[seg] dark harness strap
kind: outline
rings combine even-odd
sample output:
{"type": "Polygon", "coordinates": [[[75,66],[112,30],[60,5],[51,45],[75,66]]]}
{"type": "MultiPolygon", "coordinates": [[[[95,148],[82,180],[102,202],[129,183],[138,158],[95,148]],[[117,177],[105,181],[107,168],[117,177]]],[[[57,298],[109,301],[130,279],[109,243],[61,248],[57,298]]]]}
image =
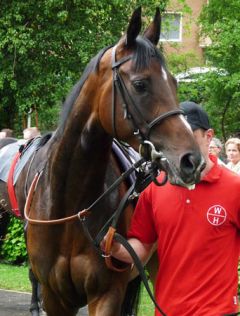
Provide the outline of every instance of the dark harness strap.
{"type": "Polygon", "coordinates": [[[130,197],[136,189],[136,183],[138,188],[137,192],[144,189],[148,183],[152,181],[151,176],[146,179],[141,179],[145,181],[134,182],[125,194],[120,203],[117,209],[114,213],[105,224],[95,238],[92,237],[85,223],[85,219],[80,219],[82,223],[84,231],[86,235],[93,245],[97,251],[103,257],[108,268],[114,271],[120,272],[124,271],[130,267],[127,263],[122,267],[116,267],[112,262],[111,251],[111,247],[113,239],[117,241],[122,244],[129,253],[132,258],[135,265],[138,271],[144,285],[149,295],[155,306],[161,314],[163,316],[167,316],[157,303],[151,290],[149,286],[146,274],[143,266],[140,260],[132,247],[124,237],[116,232],[116,227],[120,216],[132,199],[130,197]],[[104,254],[101,250],[99,246],[104,237],[107,234],[106,248],[104,254]],[[139,182],[143,182],[141,186],[139,182]]]}
{"type": "Polygon", "coordinates": [[[147,277],[143,266],[138,256],[132,247],[126,239],[121,235],[117,233],[115,233],[114,238],[117,241],[121,244],[123,245],[123,246],[128,252],[131,256],[138,271],[140,275],[144,285],[152,301],[157,309],[161,314],[163,316],[167,316],[164,312],[160,307],[156,301],[152,292],[149,286],[147,277]]]}

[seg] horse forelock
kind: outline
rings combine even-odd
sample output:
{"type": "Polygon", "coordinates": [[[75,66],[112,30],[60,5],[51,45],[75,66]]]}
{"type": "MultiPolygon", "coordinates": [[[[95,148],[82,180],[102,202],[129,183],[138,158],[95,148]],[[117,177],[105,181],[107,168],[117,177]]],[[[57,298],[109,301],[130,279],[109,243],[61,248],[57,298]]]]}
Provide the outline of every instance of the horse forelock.
{"type": "Polygon", "coordinates": [[[70,113],[71,112],[77,98],[80,93],[83,86],[85,82],[91,73],[96,72],[97,72],[99,67],[99,63],[102,57],[105,53],[111,46],[108,46],[99,51],[97,55],[91,59],[91,60],[86,67],[80,79],[74,86],[69,94],[65,100],[62,107],[62,110],[60,118],[59,127],[56,133],[56,135],[62,134],[68,117],[70,113]]]}
{"type": "Polygon", "coordinates": [[[151,59],[156,58],[165,69],[165,63],[164,58],[159,49],[146,38],[141,36],[138,36],[136,40],[136,47],[133,54],[133,58],[134,66],[136,71],[140,71],[144,69],[149,67],[151,59]]]}

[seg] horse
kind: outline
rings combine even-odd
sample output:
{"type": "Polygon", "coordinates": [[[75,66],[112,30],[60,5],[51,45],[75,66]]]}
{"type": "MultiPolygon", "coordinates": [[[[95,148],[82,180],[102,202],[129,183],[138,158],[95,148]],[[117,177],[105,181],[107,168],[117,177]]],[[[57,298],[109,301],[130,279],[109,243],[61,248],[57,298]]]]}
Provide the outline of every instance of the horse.
{"type": "MultiPolygon", "coordinates": [[[[39,316],[39,313],[41,313],[41,298],[40,285],[34,275],[30,266],[29,271],[29,279],[31,284],[32,290],[30,309],[32,316],[39,316]]],[[[1,241],[5,238],[5,236],[10,219],[10,215],[16,215],[9,209],[8,208],[8,204],[4,198],[0,202],[0,227],[1,237],[0,235],[1,241]]],[[[11,137],[7,137],[0,139],[0,150],[4,147],[10,144],[17,143],[18,139],[11,137]]],[[[20,219],[23,221],[24,219],[22,215],[20,219]]],[[[1,194],[0,192],[0,196],[1,198],[1,194]]],[[[19,143],[22,144],[22,142],[19,143]]],[[[25,238],[26,240],[26,235],[25,238]]]]}
{"type": "MultiPolygon", "coordinates": [[[[103,49],[90,61],[81,78],[76,84],[64,103],[58,127],[49,139],[43,137],[42,144],[25,165],[19,176],[15,185],[15,193],[22,216],[27,219],[27,250],[32,271],[41,285],[44,309],[49,316],[75,316],[80,307],[87,305],[90,316],[102,316],[123,315],[123,303],[130,277],[131,267],[120,269],[109,268],[105,263],[104,255],[92,241],[113,214],[128,188],[127,181],[120,181],[113,191],[108,189],[122,175],[119,163],[111,149],[114,138],[123,144],[128,144],[142,155],[145,161],[167,172],[169,180],[172,184],[189,186],[199,181],[201,171],[204,167],[204,161],[191,131],[178,105],[176,93],[176,81],[166,67],[163,56],[157,47],[160,34],[161,15],[158,8],[152,21],[141,36],[141,8],[137,8],[133,13],[125,33],[115,45],[103,49]]],[[[130,202],[118,219],[117,230],[121,235],[126,236],[134,206],[130,202]]],[[[5,183],[0,181],[0,195],[10,204],[5,183]]],[[[113,262],[117,267],[122,266],[120,262],[113,262]]]]}
{"type": "MultiPolygon", "coordinates": [[[[6,232],[7,226],[9,222],[9,213],[5,211],[0,201],[0,231],[1,233],[0,238],[0,242],[4,237],[6,232]]],[[[4,147],[12,143],[18,142],[16,141],[18,140],[12,137],[6,137],[1,139],[0,140],[0,150],[4,147]]]]}
{"type": "Polygon", "coordinates": [[[9,145],[9,144],[17,142],[17,139],[15,138],[10,137],[6,137],[1,139],[0,140],[0,149],[4,147],[5,146],[9,145]]]}

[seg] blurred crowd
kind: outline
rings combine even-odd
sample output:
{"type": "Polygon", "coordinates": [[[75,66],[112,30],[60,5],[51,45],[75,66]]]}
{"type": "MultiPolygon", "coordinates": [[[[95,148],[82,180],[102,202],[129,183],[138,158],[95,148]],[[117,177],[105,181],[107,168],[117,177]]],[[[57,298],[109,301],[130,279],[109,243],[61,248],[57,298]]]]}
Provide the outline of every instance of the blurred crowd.
{"type": "MultiPolygon", "coordinates": [[[[24,142],[33,138],[38,137],[36,136],[41,136],[41,134],[38,128],[36,127],[29,127],[23,130],[22,139],[21,137],[20,141],[24,142]]],[[[14,134],[12,129],[5,128],[0,131],[0,139],[3,138],[10,137],[14,137],[14,134]]]]}
{"type": "Polygon", "coordinates": [[[213,138],[209,146],[209,153],[218,157],[218,160],[219,164],[223,164],[224,165],[233,171],[239,174],[240,174],[240,138],[235,137],[231,137],[224,144],[217,138],[213,138]]]}
{"type": "MultiPolygon", "coordinates": [[[[209,153],[218,157],[218,163],[224,165],[228,168],[237,173],[240,174],[240,138],[234,137],[229,138],[225,143],[226,144],[222,143],[220,139],[214,137],[211,141],[209,147],[209,153]]],[[[20,141],[24,142],[28,140],[42,135],[37,127],[30,127],[23,130],[23,137],[20,141]]],[[[6,128],[0,131],[0,139],[7,137],[13,137],[13,130],[6,128]]]]}

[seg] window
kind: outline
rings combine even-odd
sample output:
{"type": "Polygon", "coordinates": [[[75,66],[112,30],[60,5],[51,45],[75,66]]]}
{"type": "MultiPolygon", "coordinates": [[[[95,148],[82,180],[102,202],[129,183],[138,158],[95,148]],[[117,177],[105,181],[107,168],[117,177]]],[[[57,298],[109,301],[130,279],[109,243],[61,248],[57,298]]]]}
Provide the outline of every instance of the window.
{"type": "Polygon", "coordinates": [[[161,41],[165,41],[180,42],[182,39],[182,17],[180,13],[175,13],[167,12],[162,15],[162,27],[160,39],[161,41]]]}

